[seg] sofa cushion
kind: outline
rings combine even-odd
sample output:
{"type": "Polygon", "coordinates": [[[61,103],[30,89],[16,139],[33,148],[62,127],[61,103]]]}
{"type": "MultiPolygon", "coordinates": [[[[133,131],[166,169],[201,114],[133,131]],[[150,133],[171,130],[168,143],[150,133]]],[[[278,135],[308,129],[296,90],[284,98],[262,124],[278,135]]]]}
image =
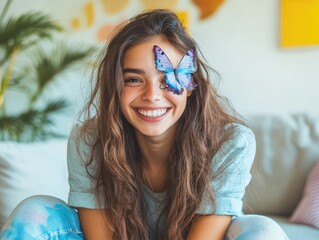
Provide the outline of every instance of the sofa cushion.
{"type": "Polygon", "coordinates": [[[312,169],[307,181],[302,199],[298,205],[291,218],[290,217],[291,222],[307,224],[315,227],[319,229],[319,159],[318,161],[313,169],[312,169]]]}
{"type": "Polygon", "coordinates": [[[319,116],[315,115],[301,115],[273,116],[269,115],[263,116],[250,116],[248,126],[250,126],[255,134],[257,145],[256,156],[252,171],[252,180],[246,191],[245,200],[245,207],[244,211],[248,213],[254,213],[278,215],[290,216],[297,205],[301,198],[307,177],[316,160],[319,159],[319,116]]]}
{"type": "Polygon", "coordinates": [[[29,196],[41,194],[44,195],[53,195],[65,201],[67,200],[69,187],[68,186],[68,179],[66,155],[67,145],[67,139],[55,139],[49,141],[30,143],[0,142],[0,229],[3,224],[14,208],[18,203],[29,196]]]}

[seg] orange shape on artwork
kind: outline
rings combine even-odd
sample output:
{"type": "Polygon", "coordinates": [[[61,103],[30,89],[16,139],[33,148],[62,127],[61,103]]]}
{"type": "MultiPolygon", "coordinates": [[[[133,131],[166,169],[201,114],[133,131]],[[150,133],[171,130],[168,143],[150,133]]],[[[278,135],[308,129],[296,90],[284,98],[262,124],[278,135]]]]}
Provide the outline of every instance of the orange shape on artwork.
{"type": "Polygon", "coordinates": [[[178,2],[178,0],[145,0],[140,1],[143,3],[145,9],[149,9],[147,10],[154,9],[174,9],[178,2]]]}
{"type": "Polygon", "coordinates": [[[101,42],[103,42],[109,39],[111,34],[112,34],[112,33],[116,26],[114,25],[108,24],[104,24],[106,25],[102,25],[98,30],[97,35],[97,40],[101,42]]]}
{"type": "Polygon", "coordinates": [[[108,41],[114,32],[117,27],[126,20],[122,20],[117,23],[111,24],[105,24],[100,27],[97,33],[97,40],[101,42],[103,42],[108,41]]]}
{"type": "Polygon", "coordinates": [[[129,2],[129,0],[101,0],[103,6],[104,12],[112,14],[117,13],[125,9],[129,2]]]}
{"type": "Polygon", "coordinates": [[[193,3],[198,6],[198,7],[200,11],[200,19],[205,19],[215,13],[222,4],[225,1],[223,0],[192,0],[193,3]]]}
{"type": "Polygon", "coordinates": [[[90,2],[86,4],[84,8],[85,16],[86,14],[86,19],[88,27],[92,27],[92,26],[94,22],[95,17],[94,8],[94,4],[91,2],[90,2]]]}

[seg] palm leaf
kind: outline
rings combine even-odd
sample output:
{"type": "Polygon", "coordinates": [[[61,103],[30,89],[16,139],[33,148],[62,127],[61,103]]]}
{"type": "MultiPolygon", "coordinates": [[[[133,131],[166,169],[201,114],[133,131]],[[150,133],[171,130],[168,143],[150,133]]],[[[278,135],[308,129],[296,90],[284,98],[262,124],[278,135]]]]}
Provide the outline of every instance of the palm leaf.
{"type": "Polygon", "coordinates": [[[62,29],[59,25],[55,24],[51,17],[42,13],[38,12],[33,12],[29,13],[26,13],[18,17],[12,17],[7,21],[3,23],[0,23],[0,47],[5,49],[4,57],[0,59],[0,63],[4,61],[8,58],[15,48],[23,48],[25,49],[30,46],[45,38],[50,38],[53,32],[61,31],[62,29]]]}
{"type": "Polygon", "coordinates": [[[0,23],[1,23],[7,13],[10,6],[13,0],[7,0],[4,6],[4,7],[1,12],[0,17],[0,23]]]}
{"type": "Polygon", "coordinates": [[[60,136],[52,131],[53,121],[51,116],[66,108],[67,104],[66,100],[59,100],[46,103],[44,108],[36,107],[35,102],[46,88],[50,84],[59,79],[59,75],[63,73],[75,64],[81,62],[95,51],[95,48],[76,49],[73,47],[68,47],[64,44],[57,44],[52,50],[48,49],[48,42],[45,43],[45,48],[40,49],[39,45],[46,39],[50,41],[55,41],[53,33],[63,29],[53,21],[50,16],[37,12],[26,13],[17,17],[12,17],[4,21],[7,11],[12,0],[8,0],[0,16],[0,86],[0,101],[8,88],[18,90],[26,91],[31,103],[26,111],[21,112],[16,115],[11,115],[6,113],[4,103],[0,108],[0,140],[29,141],[40,140],[60,136]],[[19,55],[16,62],[15,55],[19,55]],[[21,59],[21,66],[19,64],[21,59]]]}
{"type": "Polygon", "coordinates": [[[86,58],[92,55],[96,49],[92,47],[86,48],[77,49],[69,47],[62,43],[59,43],[53,48],[51,53],[47,54],[42,51],[38,51],[38,55],[33,65],[34,67],[34,80],[37,85],[37,90],[31,99],[31,102],[35,102],[35,101],[42,93],[47,86],[55,80],[57,76],[61,74],[75,64],[81,62],[86,58]]]}
{"type": "Polygon", "coordinates": [[[0,137],[1,140],[27,141],[43,140],[55,136],[53,137],[59,136],[49,131],[48,131],[47,127],[54,125],[51,119],[53,114],[59,112],[67,107],[67,102],[64,100],[51,101],[45,108],[40,110],[32,109],[15,116],[4,116],[0,117],[0,125],[2,129],[0,129],[1,136],[0,137]]]}

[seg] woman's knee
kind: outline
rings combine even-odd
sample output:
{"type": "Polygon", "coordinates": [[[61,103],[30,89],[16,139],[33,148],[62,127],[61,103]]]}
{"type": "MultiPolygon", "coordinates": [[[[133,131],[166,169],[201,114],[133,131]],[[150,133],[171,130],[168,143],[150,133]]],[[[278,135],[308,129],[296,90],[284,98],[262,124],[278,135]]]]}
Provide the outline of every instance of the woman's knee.
{"type": "Polygon", "coordinates": [[[9,218],[9,219],[14,217],[14,218],[18,216],[21,217],[31,220],[33,219],[34,215],[42,215],[42,213],[47,211],[47,209],[59,204],[65,205],[66,203],[59,199],[54,197],[42,195],[35,195],[37,196],[32,196],[25,199],[17,205],[11,214],[9,218]]]}
{"type": "MultiPolygon", "coordinates": [[[[32,196],[27,198],[17,205],[16,207],[9,218],[15,218],[19,217],[20,219],[24,219],[33,222],[33,221],[38,222],[42,222],[40,221],[45,219],[44,218],[48,216],[51,210],[57,208],[68,208],[67,204],[63,201],[57,198],[50,196],[43,195],[39,195],[35,196],[32,196]]],[[[59,212],[57,212],[55,217],[59,217],[59,212]]]]}
{"type": "MultiPolygon", "coordinates": [[[[74,229],[76,231],[80,230],[77,214],[74,209],[70,208],[65,202],[57,198],[49,196],[40,195],[30,197],[22,201],[15,209],[10,216],[8,220],[4,225],[2,234],[6,233],[8,235],[15,234],[19,234],[25,236],[29,236],[35,238],[35,236],[39,236],[42,234],[58,230],[70,228],[74,229]]],[[[15,239],[13,238],[3,238],[6,239],[15,239]]]]}
{"type": "Polygon", "coordinates": [[[58,198],[52,196],[44,195],[34,195],[36,196],[31,196],[25,199],[20,203],[17,206],[17,208],[24,209],[25,207],[29,208],[27,207],[50,207],[55,205],[58,204],[66,205],[66,203],[62,200],[58,198]]]}
{"type": "Polygon", "coordinates": [[[256,215],[246,215],[241,217],[235,218],[231,223],[228,230],[227,236],[229,240],[270,240],[274,239],[279,240],[286,240],[288,239],[286,235],[279,225],[275,221],[270,218],[264,216],[256,215]]]}

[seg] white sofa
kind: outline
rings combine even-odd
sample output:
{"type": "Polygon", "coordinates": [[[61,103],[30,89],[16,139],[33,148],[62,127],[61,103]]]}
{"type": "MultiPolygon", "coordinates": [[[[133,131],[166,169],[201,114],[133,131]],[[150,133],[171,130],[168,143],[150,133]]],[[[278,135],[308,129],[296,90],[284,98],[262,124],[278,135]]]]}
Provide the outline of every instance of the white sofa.
{"type": "MultiPolygon", "coordinates": [[[[247,189],[245,197],[245,213],[256,213],[270,216],[281,225],[291,240],[319,240],[319,229],[301,224],[290,223],[289,218],[302,197],[304,186],[309,172],[319,158],[319,117],[304,115],[294,116],[256,116],[248,118],[248,124],[255,132],[257,143],[257,153],[253,168],[253,179],[247,189]]],[[[66,156],[67,139],[55,139],[49,141],[25,144],[19,144],[12,142],[0,142],[0,228],[14,207],[20,201],[29,196],[39,194],[46,194],[55,196],[67,201],[68,190],[66,156]]]]}
{"type": "MultiPolygon", "coordinates": [[[[289,219],[303,197],[303,192],[306,181],[310,171],[319,160],[319,116],[300,114],[292,116],[256,116],[248,118],[248,124],[254,132],[256,137],[257,147],[256,157],[253,166],[252,173],[253,177],[251,182],[246,190],[245,201],[245,212],[267,215],[271,217],[280,224],[291,240],[319,240],[319,229],[309,226],[301,224],[291,223],[289,219]]],[[[317,215],[319,212],[319,202],[317,205],[317,215]]],[[[319,226],[319,214],[317,219],[317,226],[319,226]]],[[[319,191],[317,195],[319,199],[319,191]]]]}

